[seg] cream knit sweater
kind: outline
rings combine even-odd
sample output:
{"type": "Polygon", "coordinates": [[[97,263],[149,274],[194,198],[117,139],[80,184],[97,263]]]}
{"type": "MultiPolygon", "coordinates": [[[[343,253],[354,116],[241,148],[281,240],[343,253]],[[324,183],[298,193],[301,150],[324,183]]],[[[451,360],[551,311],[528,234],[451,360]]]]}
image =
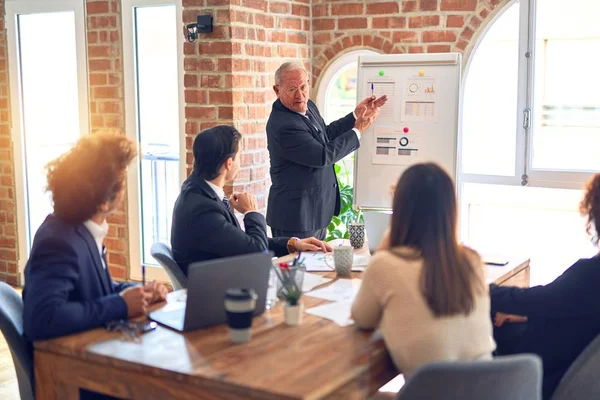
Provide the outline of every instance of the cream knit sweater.
{"type": "MultiPolygon", "coordinates": [[[[360,328],[379,328],[389,351],[396,366],[408,379],[419,366],[436,361],[450,361],[491,359],[491,352],[495,349],[490,314],[490,302],[487,286],[485,292],[476,298],[475,307],[469,315],[464,314],[441,317],[434,316],[419,288],[420,275],[423,264],[422,258],[413,259],[400,257],[399,255],[415,255],[414,250],[407,248],[396,248],[391,251],[379,251],[372,259],[364,274],[362,285],[352,307],[352,317],[360,328]]],[[[468,252],[473,264],[481,266],[480,280],[484,281],[484,272],[482,260],[475,252],[468,252]]]]}

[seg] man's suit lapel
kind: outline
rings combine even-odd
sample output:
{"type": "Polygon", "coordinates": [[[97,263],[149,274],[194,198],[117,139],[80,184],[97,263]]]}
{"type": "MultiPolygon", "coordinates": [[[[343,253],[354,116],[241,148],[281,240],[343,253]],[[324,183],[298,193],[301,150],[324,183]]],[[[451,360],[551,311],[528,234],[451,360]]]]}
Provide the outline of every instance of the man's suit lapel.
{"type": "Polygon", "coordinates": [[[308,117],[312,110],[307,109],[307,117],[300,116],[308,126],[310,132],[314,138],[318,140],[321,144],[325,145],[326,143],[325,132],[324,128],[319,121],[313,112],[312,115],[312,122],[308,117]]]}
{"type": "Polygon", "coordinates": [[[327,128],[316,107],[313,103],[309,101],[307,105],[307,114],[310,113],[321,131],[322,135],[322,139],[326,142],[328,141],[327,134],[327,128]]]}
{"type": "Polygon", "coordinates": [[[103,267],[98,248],[94,239],[92,235],[89,231],[84,225],[80,225],[77,229],[77,231],[82,237],[86,243],[92,259],[93,261],[95,272],[102,285],[103,290],[105,295],[112,294],[111,284],[108,280],[108,275],[103,267]]]}
{"type": "Polygon", "coordinates": [[[229,215],[230,222],[239,228],[240,227],[238,221],[233,212],[228,210],[222,200],[223,199],[219,199],[214,191],[203,179],[199,178],[195,178],[194,181],[199,188],[203,191],[204,195],[218,202],[219,205],[227,215],[229,215]]]}
{"type": "MultiPolygon", "coordinates": [[[[306,126],[313,137],[317,140],[324,145],[326,144],[325,140],[326,132],[325,127],[321,124],[320,119],[316,116],[314,112],[312,113],[315,117],[317,123],[322,131],[322,133],[319,132],[313,124],[307,117],[302,116],[302,115],[290,110],[281,103],[280,100],[276,100],[276,104],[279,109],[290,113],[296,115],[289,118],[300,118],[306,126]]],[[[306,107],[310,107],[309,105],[306,107]]]]}

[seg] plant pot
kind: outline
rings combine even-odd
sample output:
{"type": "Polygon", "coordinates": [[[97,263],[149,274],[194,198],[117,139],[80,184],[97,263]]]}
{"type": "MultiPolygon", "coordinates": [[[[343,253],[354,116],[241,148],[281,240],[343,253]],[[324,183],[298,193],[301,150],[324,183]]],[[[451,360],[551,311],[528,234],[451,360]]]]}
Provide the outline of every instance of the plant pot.
{"type": "Polygon", "coordinates": [[[302,303],[292,306],[285,303],[284,310],[285,321],[287,325],[296,326],[302,324],[303,308],[303,304],[302,303]]]}

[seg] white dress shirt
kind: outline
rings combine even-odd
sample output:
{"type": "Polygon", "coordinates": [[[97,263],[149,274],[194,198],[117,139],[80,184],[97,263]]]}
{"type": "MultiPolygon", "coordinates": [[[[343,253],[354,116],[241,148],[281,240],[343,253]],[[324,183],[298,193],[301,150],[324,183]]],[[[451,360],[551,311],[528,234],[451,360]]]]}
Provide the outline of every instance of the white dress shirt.
{"type": "Polygon", "coordinates": [[[103,240],[106,236],[108,232],[108,224],[105,219],[102,224],[98,224],[91,220],[84,221],[84,225],[92,235],[96,243],[104,269],[108,268],[107,267],[104,260],[103,255],[103,240]]]}

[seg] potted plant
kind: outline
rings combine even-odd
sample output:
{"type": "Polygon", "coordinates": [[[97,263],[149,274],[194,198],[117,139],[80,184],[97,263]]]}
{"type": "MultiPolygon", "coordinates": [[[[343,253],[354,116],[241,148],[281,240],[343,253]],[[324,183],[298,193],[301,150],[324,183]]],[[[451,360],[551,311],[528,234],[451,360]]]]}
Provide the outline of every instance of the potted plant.
{"type": "Polygon", "coordinates": [[[291,265],[288,263],[280,263],[274,267],[277,276],[281,284],[280,295],[285,299],[284,312],[285,320],[288,325],[298,325],[302,322],[303,306],[301,302],[302,292],[302,285],[304,270],[304,265],[299,260],[298,256],[291,265]]]}

